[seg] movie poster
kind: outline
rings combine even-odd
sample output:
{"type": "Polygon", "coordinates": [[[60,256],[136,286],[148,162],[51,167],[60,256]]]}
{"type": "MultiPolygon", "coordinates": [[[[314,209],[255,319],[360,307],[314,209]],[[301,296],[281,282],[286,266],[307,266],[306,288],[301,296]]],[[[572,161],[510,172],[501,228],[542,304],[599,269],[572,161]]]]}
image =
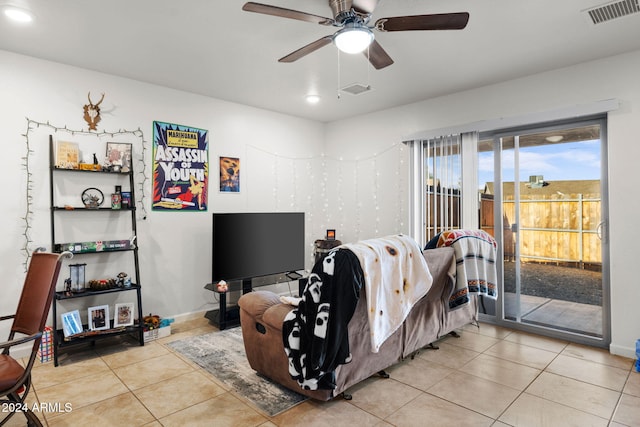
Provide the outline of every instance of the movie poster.
{"type": "Polygon", "coordinates": [[[209,173],[208,160],[208,130],[154,121],[153,144],[153,192],[152,209],[158,211],[176,210],[207,211],[208,177],[209,173]]]}
{"type": "Polygon", "coordinates": [[[233,157],[220,157],[219,160],[220,168],[219,166],[220,171],[219,188],[220,192],[240,193],[240,159],[233,157]]]}

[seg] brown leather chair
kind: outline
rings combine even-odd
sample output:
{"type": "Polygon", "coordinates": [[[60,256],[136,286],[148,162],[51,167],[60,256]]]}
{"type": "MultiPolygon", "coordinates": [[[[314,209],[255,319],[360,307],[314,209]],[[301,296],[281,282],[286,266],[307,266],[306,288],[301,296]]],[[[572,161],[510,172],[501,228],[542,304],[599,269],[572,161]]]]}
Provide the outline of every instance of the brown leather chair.
{"type": "MultiPolygon", "coordinates": [[[[41,422],[33,412],[25,409],[26,405],[25,400],[31,386],[31,370],[35,362],[54,293],[63,255],[39,252],[34,252],[32,256],[16,311],[14,315],[0,317],[0,321],[14,319],[10,330],[8,341],[0,343],[1,352],[0,357],[0,402],[3,408],[21,410],[27,419],[29,426],[42,426],[41,422]],[[10,355],[10,348],[32,342],[31,353],[25,367],[10,355]]],[[[0,425],[4,425],[16,412],[9,411],[5,418],[0,421],[0,425]]]]}

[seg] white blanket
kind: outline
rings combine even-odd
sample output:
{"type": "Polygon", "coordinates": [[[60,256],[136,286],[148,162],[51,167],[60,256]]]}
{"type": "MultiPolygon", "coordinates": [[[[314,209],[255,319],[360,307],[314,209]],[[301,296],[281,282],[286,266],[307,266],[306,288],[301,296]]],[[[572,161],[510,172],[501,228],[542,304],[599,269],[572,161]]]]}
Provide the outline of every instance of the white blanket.
{"type": "Polygon", "coordinates": [[[382,238],[367,240],[351,244],[347,244],[340,246],[351,251],[358,257],[364,274],[366,297],[371,335],[371,349],[376,354],[386,339],[390,336],[401,326],[414,304],[427,294],[432,284],[433,279],[418,244],[410,237],[402,235],[395,235],[382,238]]]}

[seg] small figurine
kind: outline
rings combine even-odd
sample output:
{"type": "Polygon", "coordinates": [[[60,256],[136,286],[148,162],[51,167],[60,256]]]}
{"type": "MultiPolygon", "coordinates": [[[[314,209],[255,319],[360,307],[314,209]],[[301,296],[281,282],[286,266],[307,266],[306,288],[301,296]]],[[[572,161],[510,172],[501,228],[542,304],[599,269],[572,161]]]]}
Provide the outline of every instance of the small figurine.
{"type": "Polygon", "coordinates": [[[160,316],[156,315],[154,315],[150,313],[148,316],[144,316],[143,321],[144,325],[149,329],[154,329],[159,327],[160,321],[161,321],[160,316]]]}
{"type": "Polygon", "coordinates": [[[228,290],[228,285],[226,281],[222,280],[218,282],[216,286],[217,287],[217,291],[222,293],[223,292],[227,292],[228,290]]]}
{"type": "Polygon", "coordinates": [[[116,283],[118,287],[130,287],[131,285],[131,278],[124,272],[122,272],[117,275],[116,283]]]}
{"type": "Polygon", "coordinates": [[[67,278],[64,282],[65,286],[65,296],[71,296],[71,278],[67,278]]]}

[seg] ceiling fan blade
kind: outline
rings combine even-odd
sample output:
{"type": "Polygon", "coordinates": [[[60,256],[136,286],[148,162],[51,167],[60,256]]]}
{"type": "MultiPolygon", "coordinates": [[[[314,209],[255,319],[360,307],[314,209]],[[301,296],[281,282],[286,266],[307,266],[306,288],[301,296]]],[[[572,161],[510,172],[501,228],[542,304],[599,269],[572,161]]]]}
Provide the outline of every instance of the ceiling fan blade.
{"type": "Polygon", "coordinates": [[[379,1],[380,0],[353,0],[352,5],[353,8],[360,13],[371,14],[373,13],[379,1]]]}
{"type": "Polygon", "coordinates": [[[279,62],[290,63],[295,61],[331,43],[332,43],[333,35],[328,35],[309,44],[283,57],[278,60],[279,62]]]}
{"type": "Polygon", "coordinates": [[[299,20],[329,26],[335,24],[333,19],[298,11],[275,6],[252,2],[248,2],[243,5],[242,9],[246,11],[281,17],[299,20]]]}
{"type": "Polygon", "coordinates": [[[394,63],[392,59],[375,39],[370,45],[368,51],[364,50],[364,55],[368,57],[371,64],[377,69],[381,69],[390,65],[394,63]]]}
{"type": "Polygon", "coordinates": [[[405,16],[386,18],[382,18],[376,21],[375,28],[380,31],[386,32],[395,31],[434,30],[456,30],[465,28],[469,19],[469,13],[464,12],[458,13],[434,14],[427,15],[405,16]]]}

